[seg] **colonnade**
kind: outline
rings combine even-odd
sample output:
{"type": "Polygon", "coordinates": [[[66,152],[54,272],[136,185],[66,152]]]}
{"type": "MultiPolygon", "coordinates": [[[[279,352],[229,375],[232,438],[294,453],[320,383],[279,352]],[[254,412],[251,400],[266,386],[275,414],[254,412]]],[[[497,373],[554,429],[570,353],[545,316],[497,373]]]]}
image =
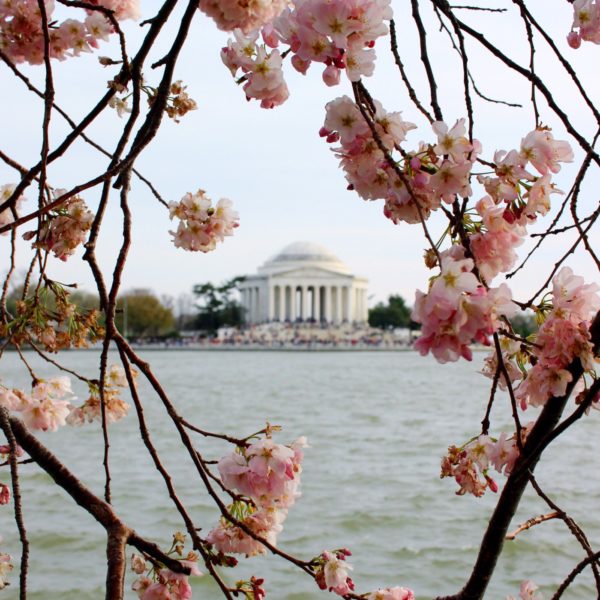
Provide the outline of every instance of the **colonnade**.
{"type": "Polygon", "coordinates": [[[292,284],[277,284],[268,282],[266,286],[252,285],[248,282],[241,288],[242,304],[246,310],[246,322],[253,323],[268,321],[285,321],[294,322],[298,320],[333,323],[352,322],[363,322],[367,320],[367,289],[350,285],[292,284]]]}

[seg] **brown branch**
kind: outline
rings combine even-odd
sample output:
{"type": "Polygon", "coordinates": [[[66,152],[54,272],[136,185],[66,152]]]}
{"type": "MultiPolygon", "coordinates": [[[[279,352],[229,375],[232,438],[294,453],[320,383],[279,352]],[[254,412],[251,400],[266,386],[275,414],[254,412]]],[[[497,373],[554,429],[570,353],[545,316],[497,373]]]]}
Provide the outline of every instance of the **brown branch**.
{"type": "Polygon", "coordinates": [[[401,76],[411,100],[416,107],[427,119],[431,124],[434,120],[434,119],[426,108],[422,104],[419,100],[413,87],[409,80],[399,53],[396,32],[395,22],[392,18],[390,21],[390,39],[391,51],[394,57],[395,62],[398,67],[401,76]]]}
{"type": "Polygon", "coordinates": [[[29,542],[26,531],[22,509],[22,500],[18,475],[17,444],[9,419],[9,413],[5,407],[0,406],[0,426],[4,432],[10,448],[10,453],[8,459],[10,467],[15,519],[21,544],[20,575],[20,600],[26,600],[27,592],[27,585],[29,549],[29,542]]]}
{"type": "MultiPolygon", "coordinates": [[[[556,512],[558,517],[563,521],[580,544],[589,557],[593,557],[593,550],[582,528],[563,510],[542,490],[534,476],[530,474],[530,481],[535,490],[542,499],[556,512]]],[[[600,571],[596,560],[591,565],[596,584],[597,591],[600,596],[600,571]]]]}
{"type": "Polygon", "coordinates": [[[529,519],[520,525],[512,532],[506,535],[505,538],[507,540],[514,540],[518,534],[529,529],[534,526],[544,522],[552,519],[559,518],[559,513],[556,511],[554,511],[549,513],[537,516],[529,519]]]}
{"type": "Polygon", "coordinates": [[[427,33],[420,15],[418,0],[411,0],[412,14],[414,20],[419,34],[420,52],[421,60],[424,66],[430,90],[430,103],[437,121],[443,121],[443,115],[437,97],[437,84],[430,61],[426,41],[427,33]]]}
{"type": "MultiPolygon", "coordinates": [[[[503,547],[508,527],[515,513],[528,482],[545,447],[542,442],[555,428],[558,423],[571,394],[583,372],[581,362],[577,359],[568,367],[572,377],[563,396],[550,398],[544,406],[526,441],[514,468],[508,478],[489,522],[481,543],[478,555],[470,577],[461,591],[454,595],[437,598],[439,600],[474,600],[482,598],[488,585],[503,547]]],[[[590,330],[594,345],[600,344],[600,313],[599,311],[590,330]]]]}
{"type": "Polygon", "coordinates": [[[145,419],[144,410],[139,396],[131,369],[129,359],[124,349],[116,339],[121,361],[123,365],[138,418],[138,424],[142,440],[157,470],[163,478],[170,498],[183,520],[194,547],[202,555],[205,565],[223,593],[228,600],[233,600],[226,585],[216,571],[203,542],[198,535],[196,528],[184,505],[179,498],[175,489],[170,475],[162,463],[156,449],[152,443],[145,419]]]}
{"type": "Polygon", "coordinates": [[[562,596],[564,592],[570,585],[579,574],[583,571],[586,566],[594,561],[598,561],[600,558],[600,552],[595,552],[591,557],[589,556],[582,560],[571,572],[563,582],[557,590],[550,600],[559,600],[562,596]]]}

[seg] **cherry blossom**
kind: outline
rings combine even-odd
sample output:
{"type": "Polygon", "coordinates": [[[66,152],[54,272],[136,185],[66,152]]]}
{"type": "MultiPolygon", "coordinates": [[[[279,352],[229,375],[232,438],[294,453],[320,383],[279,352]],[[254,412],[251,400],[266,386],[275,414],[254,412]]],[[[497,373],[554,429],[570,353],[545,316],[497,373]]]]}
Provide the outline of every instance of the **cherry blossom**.
{"type": "Polygon", "coordinates": [[[10,490],[10,489],[6,484],[0,483],[0,505],[5,505],[9,503],[11,495],[10,490]]]}
{"type": "Polygon", "coordinates": [[[538,128],[529,133],[521,142],[520,156],[529,161],[543,176],[550,171],[557,174],[560,170],[560,162],[573,162],[573,152],[568,142],[564,141],[555,140],[549,129],[538,128]]]}
{"type": "Polygon", "coordinates": [[[236,489],[253,500],[257,505],[267,508],[273,507],[284,508],[291,506],[299,495],[298,489],[301,469],[302,454],[296,449],[278,444],[267,438],[249,446],[246,450],[242,449],[222,458],[218,464],[218,469],[225,486],[231,489],[236,489]]]}
{"type": "Polygon", "coordinates": [[[579,48],[582,40],[600,44],[600,5],[597,0],[575,0],[573,3],[574,17],[572,29],[567,38],[569,45],[573,48],[579,48]]]}
{"type": "Polygon", "coordinates": [[[4,589],[8,584],[7,580],[8,576],[13,569],[12,561],[12,557],[8,554],[4,553],[0,553],[0,589],[4,589]]]}
{"type": "Polygon", "coordinates": [[[464,258],[464,250],[455,244],[451,249],[442,253],[442,267],[440,275],[433,280],[427,293],[417,290],[415,304],[412,315],[413,320],[422,324],[421,336],[416,340],[414,346],[423,356],[431,351],[437,360],[442,363],[458,360],[461,356],[471,361],[472,353],[468,345],[475,341],[489,346],[489,337],[500,325],[499,316],[513,316],[517,308],[512,301],[510,289],[503,283],[497,288],[487,289],[480,285],[472,271],[474,267],[472,259],[464,258]]]}
{"type": "Polygon", "coordinates": [[[442,460],[440,477],[453,477],[460,487],[455,494],[462,495],[469,493],[477,497],[482,496],[488,488],[494,492],[498,492],[498,486],[495,480],[489,475],[489,470],[492,466],[498,473],[510,474],[519,455],[515,434],[509,438],[507,434],[503,432],[497,440],[482,434],[460,447],[450,446],[447,454],[442,460]]]}
{"type": "Polygon", "coordinates": [[[258,29],[271,21],[282,12],[287,5],[286,0],[259,0],[251,2],[246,2],[242,0],[200,0],[199,8],[214,20],[218,28],[225,31],[232,31],[237,28],[246,33],[258,29]]]}
{"type": "MultiPolygon", "coordinates": [[[[541,593],[537,591],[539,589],[537,585],[531,580],[526,580],[521,583],[519,595],[518,600],[543,600],[543,597],[541,593]]],[[[508,596],[506,600],[515,600],[514,596],[508,596]]]]}
{"type": "Polygon", "coordinates": [[[317,583],[321,589],[326,589],[341,596],[349,593],[354,590],[354,584],[352,580],[347,573],[354,568],[346,562],[345,558],[351,554],[348,550],[343,549],[334,552],[324,551],[321,555],[319,569],[316,575],[316,579],[317,583]]]}
{"type": "MultiPolygon", "coordinates": [[[[33,245],[53,252],[55,256],[61,260],[66,261],[69,256],[73,255],[78,246],[84,242],[93,222],[94,216],[85,203],[78,195],[69,198],[46,217],[42,224],[33,245]]],[[[23,237],[28,240],[35,236],[35,232],[28,232],[23,237]]],[[[55,190],[54,195],[58,199],[66,190],[55,190]]]]}
{"type": "MultiPolygon", "coordinates": [[[[16,2],[4,0],[0,2],[0,48],[16,63],[27,62],[40,65],[44,60],[44,40],[40,10],[37,0],[20,0],[16,2]]],[[[86,18],[82,21],[70,19],[55,24],[49,31],[50,36],[49,53],[51,58],[63,60],[71,56],[77,56],[84,52],[90,52],[99,45],[98,40],[107,41],[114,32],[113,26],[109,19],[99,11],[90,9],[86,18]]],[[[113,10],[116,20],[132,18],[136,19],[140,16],[139,0],[91,0],[90,4],[95,4],[113,10]]],[[[45,0],[44,4],[48,21],[53,22],[54,0],[45,0]]]]}
{"type": "MultiPolygon", "coordinates": [[[[15,203],[14,210],[9,208],[6,209],[0,213],[0,227],[13,223],[16,215],[18,218],[18,211],[20,206],[24,199],[24,197],[20,196],[15,203]]],[[[0,204],[2,204],[12,196],[16,186],[13,184],[6,184],[1,186],[0,187],[0,204]]]]}
{"type": "Polygon", "coordinates": [[[395,587],[391,588],[379,589],[367,595],[366,600],[414,600],[414,593],[409,589],[401,587],[395,587]]]}
{"type": "Polygon", "coordinates": [[[594,371],[594,352],[589,331],[589,323],[600,306],[599,287],[595,284],[585,284],[581,277],[574,275],[570,267],[564,267],[553,277],[552,307],[538,331],[532,352],[536,362],[528,372],[526,379],[519,385],[516,394],[524,410],[528,405],[535,406],[544,405],[550,397],[564,395],[568,385],[573,379],[568,367],[577,357],[585,370],[594,371]]]}
{"type": "Polygon", "coordinates": [[[476,210],[482,218],[482,227],[485,229],[470,237],[470,245],[480,274],[488,284],[500,273],[509,271],[518,259],[514,248],[522,244],[527,230],[517,223],[507,221],[505,217],[505,206],[496,204],[489,196],[485,196],[476,205],[476,210]]]}
{"type": "Polygon", "coordinates": [[[66,419],[70,411],[70,402],[62,399],[70,393],[70,388],[63,384],[55,382],[57,380],[51,380],[47,382],[39,382],[33,386],[31,396],[27,398],[21,411],[21,415],[26,425],[31,428],[46,431],[55,431],[61,426],[66,425],[66,419]]]}
{"type": "MultiPolygon", "coordinates": [[[[267,549],[262,543],[246,533],[240,528],[232,524],[223,517],[217,527],[210,531],[207,537],[207,541],[215,546],[218,551],[225,553],[243,554],[249,557],[266,553],[267,549]]],[[[272,545],[276,545],[278,535],[283,529],[282,524],[287,515],[287,511],[270,508],[264,508],[251,512],[241,520],[254,534],[264,539],[272,545]]]]}
{"type": "Polygon", "coordinates": [[[170,218],[177,217],[180,221],[176,232],[170,231],[174,238],[174,245],[189,251],[195,251],[208,252],[214,250],[218,241],[222,242],[226,236],[233,236],[233,230],[239,226],[238,213],[232,209],[232,202],[227,199],[220,199],[214,208],[212,203],[203,190],[199,190],[194,194],[188,193],[178,202],[169,202],[170,218]]]}

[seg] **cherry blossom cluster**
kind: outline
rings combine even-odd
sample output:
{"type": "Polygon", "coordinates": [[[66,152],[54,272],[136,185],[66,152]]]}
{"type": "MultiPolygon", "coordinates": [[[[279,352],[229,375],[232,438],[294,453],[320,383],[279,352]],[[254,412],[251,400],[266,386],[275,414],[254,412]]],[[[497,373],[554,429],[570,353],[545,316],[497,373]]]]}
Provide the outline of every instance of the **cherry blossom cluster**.
{"type": "Polygon", "coordinates": [[[173,242],[175,246],[190,251],[208,252],[214,250],[218,241],[222,242],[226,236],[233,236],[233,230],[239,226],[239,214],[233,210],[231,200],[221,198],[213,208],[211,199],[206,196],[204,190],[199,190],[194,194],[187,192],[179,202],[169,202],[170,219],[177,217],[180,221],[176,232],[170,231],[173,236],[173,242]]]}
{"type": "Polygon", "coordinates": [[[367,595],[365,600],[414,600],[415,596],[412,590],[402,587],[395,587],[391,588],[379,589],[367,595]]]}
{"type": "Polygon", "coordinates": [[[3,483],[0,483],[0,505],[5,505],[9,503],[10,501],[11,494],[9,486],[3,483]]]}
{"type": "MultiPolygon", "coordinates": [[[[296,70],[305,74],[313,62],[324,63],[323,80],[329,87],[340,83],[341,72],[345,71],[350,81],[354,82],[373,73],[375,56],[374,46],[377,38],[387,34],[388,28],[384,21],[393,18],[389,0],[332,0],[297,0],[291,7],[284,3],[274,2],[244,3],[247,19],[240,17],[228,20],[215,17],[219,26],[234,32],[234,37],[221,52],[222,60],[236,78],[240,69],[244,75],[238,82],[244,81],[244,90],[247,97],[260,100],[262,108],[272,108],[283,103],[289,95],[282,68],[282,56],[292,52],[291,63],[296,70]],[[265,44],[257,44],[260,25],[264,25],[262,34],[265,44]],[[266,5],[273,11],[273,16],[264,19],[266,5]],[[283,43],[289,47],[283,54],[276,48],[283,43]],[[257,7],[261,13],[261,19],[254,16],[257,7]]],[[[216,12],[224,12],[223,4],[209,1],[208,5],[216,12]]],[[[242,3],[225,3],[226,9],[233,5],[238,8],[242,3]]],[[[200,6],[207,12],[203,5],[205,1],[201,0],[200,6]]]]}
{"type": "Polygon", "coordinates": [[[508,382],[498,360],[498,356],[494,348],[484,360],[484,368],[480,372],[487,377],[491,379],[495,378],[498,371],[498,387],[502,390],[506,390],[509,384],[512,385],[523,377],[525,369],[523,365],[527,358],[521,343],[517,341],[504,336],[500,336],[499,341],[501,351],[502,363],[508,375],[508,382]]]}
{"type": "MultiPolygon", "coordinates": [[[[3,483],[0,483],[0,505],[5,505],[9,503],[11,498],[11,491],[9,486],[3,483]]],[[[6,444],[0,446],[0,456],[5,464],[9,461],[11,453],[10,445],[6,444]]],[[[16,445],[15,454],[17,458],[23,455],[23,451],[20,446],[16,445]]],[[[3,577],[0,571],[0,579],[3,577]]],[[[0,553],[0,557],[2,556],[0,553]]]]}
{"type": "Polygon", "coordinates": [[[287,0],[261,0],[250,2],[246,0],[200,0],[199,8],[214,20],[218,28],[225,31],[232,31],[239,28],[244,34],[259,29],[277,17],[288,5],[287,0]]]}
{"type": "MultiPolygon", "coordinates": [[[[432,211],[438,209],[442,203],[452,204],[457,196],[471,196],[470,177],[473,164],[480,150],[480,144],[475,139],[472,144],[466,139],[464,119],[459,119],[451,129],[441,121],[431,124],[438,139],[437,144],[422,144],[417,152],[407,154],[397,163],[390,163],[354,101],[347,97],[341,97],[327,104],[325,123],[319,134],[330,143],[340,141],[341,145],[333,149],[339,159],[349,184],[348,189],[355,190],[365,200],[384,199],[384,215],[396,223],[400,221],[414,223],[427,219],[432,211]]],[[[412,123],[403,121],[399,113],[387,113],[376,99],[373,103],[372,118],[380,143],[390,156],[405,139],[407,132],[417,127],[412,123]]]]}
{"type": "Polygon", "coordinates": [[[567,40],[570,46],[576,49],[580,47],[582,40],[600,44],[600,3],[596,0],[577,0],[573,1],[574,18],[571,31],[567,36],[567,40]]]}
{"type": "Polygon", "coordinates": [[[278,40],[288,45],[293,53],[292,64],[300,73],[306,73],[312,62],[324,63],[323,81],[331,87],[339,83],[341,71],[344,69],[350,81],[355,82],[362,76],[370,76],[374,70],[375,52],[373,48],[377,39],[389,33],[385,22],[393,18],[389,0],[301,0],[297,0],[291,8],[287,8],[273,21],[272,28],[265,37],[269,43],[275,44],[278,40]]]}
{"type": "MultiPolygon", "coordinates": [[[[440,477],[453,477],[459,485],[457,495],[472,494],[477,497],[482,496],[487,488],[494,492],[498,491],[498,486],[494,479],[489,475],[489,470],[492,466],[497,472],[509,475],[512,471],[519,455],[519,451],[515,434],[509,438],[507,434],[503,432],[498,439],[483,434],[460,447],[451,446],[442,461],[440,477]]],[[[521,439],[525,440],[530,425],[521,429],[521,439]]]]}
{"type": "Polygon", "coordinates": [[[289,92],[283,76],[282,63],[282,56],[277,48],[269,52],[264,44],[257,45],[258,32],[252,32],[245,36],[241,30],[237,29],[234,32],[234,40],[228,40],[228,46],[223,48],[221,52],[222,61],[230,70],[233,76],[237,76],[239,69],[243,73],[244,89],[247,98],[260,100],[262,108],[272,108],[281,104],[288,98],[289,92]]]}
{"type": "Polygon", "coordinates": [[[495,176],[478,176],[487,193],[476,205],[476,210],[482,221],[475,224],[475,231],[470,238],[470,247],[482,278],[488,283],[497,275],[511,269],[518,258],[514,249],[521,244],[527,233],[526,225],[536,220],[538,215],[545,216],[550,209],[550,195],[559,192],[551,182],[551,174],[560,171],[560,162],[572,162],[573,152],[567,141],[555,140],[548,128],[538,128],[527,134],[522,140],[520,150],[499,151],[494,154],[495,176]],[[536,176],[527,170],[530,163],[541,176],[536,176]]]}
{"type": "Polygon", "coordinates": [[[8,585],[9,585],[7,580],[10,573],[13,569],[12,558],[9,554],[5,553],[0,553],[0,589],[4,589],[8,585]]]}
{"type": "MultiPolygon", "coordinates": [[[[300,475],[302,471],[303,449],[306,445],[306,439],[302,437],[289,446],[278,444],[268,437],[246,447],[237,447],[235,451],[221,459],[217,465],[223,483],[229,490],[235,490],[249,500],[238,499],[230,506],[230,512],[237,520],[242,522],[256,535],[275,545],[278,533],[282,530],[282,524],[286,517],[288,508],[292,506],[300,495],[299,491],[300,475]]],[[[263,544],[223,517],[216,528],[209,532],[207,539],[219,552],[243,554],[250,556],[265,553],[266,549],[263,544]]]]}
{"type": "MultiPolygon", "coordinates": [[[[0,227],[11,224],[15,221],[15,216],[18,216],[18,212],[20,205],[24,199],[24,197],[20,196],[14,206],[14,210],[9,208],[1,212],[0,213],[0,227]]],[[[16,186],[13,184],[6,184],[1,186],[0,187],[0,204],[2,204],[12,196],[16,186]]]]}
{"type": "MultiPolygon", "coordinates": [[[[451,128],[441,120],[431,124],[438,143],[420,145],[417,152],[404,153],[398,162],[390,163],[383,150],[391,157],[415,125],[402,120],[400,113],[387,113],[375,99],[370,115],[379,141],[374,138],[372,131],[355,102],[345,95],[327,104],[325,122],[319,134],[331,143],[340,142],[340,146],[332,148],[340,160],[350,188],[367,200],[384,199],[384,215],[396,223],[403,221],[414,223],[424,220],[444,203],[451,204],[459,196],[466,198],[472,195],[471,172],[482,146],[477,140],[467,141],[464,119],[459,119],[451,128]]],[[[520,150],[496,152],[495,177],[478,177],[489,195],[480,200],[476,208],[482,220],[473,224],[474,253],[482,265],[482,276],[489,281],[498,273],[510,269],[516,259],[514,248],[521,244],[526,232],[524,225],[540,214],[544,215],[550,208],[549,194],[558,193],[552,184],[550,174],[560,171],[560,162],[572,162],[573,154],[568,142],[556,140],[548,128],[538,128],[523,138],[520,150]],[[529,162],[539,171],[540,177],[531,174],[525,169],[529,162]]]]}
{"type": "MultiPolygon", "coordinates": [[[[537,591],[539,589],[537,585],[531,580],[526,580],[521,583],[520,588],[519,595],[517,600],[543,600],[543,597],[541,593],[537,591]]],[[[506,600],[515,600],[514,596],[508,596],[506,600]]]]}
{"type": "Polygon", "coordinates": [[[30,395],[19,389],[10,389],[0,386],[0,405],[11,411],[18,412],[25,424],[32,429],[46,431],[56,431],[60,426],[64,426],[71,407],[70,402],[64,398],[72,399],[72,392],[70,380],[65,375],[44,381],[37,381],[33,386],[30,395]]]}
{"type": "MultiPolygon", "coordinates": [[[[95,216],[88,208],[85,202],[79,196],[75,195],[67,199],[54,210],[47,214],[38,231],[31,231],[24,234],[23,238],[27,240],[35,239],[32,246],[53,252],[55,256],[61,260],[66,261],[69,256],[73,255],[78,246],[84,242],[91,227],[95,216]]],[[[67,191],[58,189],[53,192],[53,197],[58,198],[67,191]]]]}
{"type": "MultiPolygon", "coordinates": [[[[105,377],[103,394],[104,398],[104,406],[107,422],[117,422],[126,416],[130,407],[120,396],[121,393],[119,388],[130,388],[123,367],[114,363],[109,369],[105,377]]],[[[79,407],[72,406],[69,415],[66,420],[69,425],[80,426],[87,422],[91,423],[95,420],[101,421],[102,415],[101,397],[99,388],[94,385],[90,385],[90,397],[79,407]]],[[[133,375],[137,375],[137,371],[132,371],[133,375]]]]}
{"type": "Polygon", "coordinates": [[[101,338],[104,332],[103,328],[99,324],[99,311],[95,309],[77,311],[77,307],[69,301],[69,294],[54,281],[41,287],[38,293],[16,303],[16,313],[13,320],[6,323],[0,323],[0,336],[10,338],[11,342],[18,345],[34,340],[47,351],[52,352],[73,347],[85,347],[101,338]]]}
{"type": "MultiPolygon", "coordinates": [[[[165,110],[168,117],[178,123],[181,117],[185,116],[189,112],[197,109],[197,104],[189,95],[186,91],[187,88],[180,79],[171,84],[165,110]]],[[[157,96],[158,92],[158,88],[148,88],[148,92],[145,87],[143,88],[148,94],[148,103],[151,107],[157,96]]],[[[117,111],[120,109],[117,106],[117,111]]]]}
{"type": "Polygon", "coordinates": [[[415,341],[415,347],[423,356],[431,352],[440,363],[455,361],[462,357],[470,361],[473,354],[469,345],[475,341],[489,346],[489,337],[500,327],[500,316],[511,317],[516,313],[516,306],[512,301],[511,291],[505,283],[496,288],[486,288],[482,286],[473,272],[474,264],[473,260],[464,256],[464,248],[459,245],[454,245],[440,255],[442,261],[440,275],[432,279],[428,293],[417,290],[415,304],[411,317],[415,321],[422,324],[421,336],[415,341]]]}
{"type": "Polygon", "coordinates": [[[317,584],[321,590],[327,590],[341,596],[352,592],[355,588],[353,580],[349,577],[348,572],[354,568],[346,561],[346,557],[351,556],[351,552],[345,548],[333,551],[324,551],[319,557],[315,558],[312,562],[315,568],[315,576],[317,584]]]}
{"type": "Polygon", "coordinates": [[[236,591],[243,593],[246,599],[247,600],[263,600],[266,596],[266,590],[262,587],[264,583],[264,579],[253,576],[248,580],[236,581],[236,591]]]}
{"type": "MultiPolygon", "coordinates": [[[[139,600],[190,600],[192,596],[192,589],[188,580],[189,576],[182,573],[177,573],[166,567],[153,558],[150,565],[143,556],[134,553],[131,558],[131,570],[139,576],[133,583],[132,588],[137,593],[139,600]]],[[[189,568],[191,576],[199,576],[203,574],[197,566],[198,556],[193,552],[189,552],[183,559],[184,549],[185,535],[179,532],[174,535],[172,547],[168,554],[176,558],[183,565],[189,568]]]]}
{"type": "Polygon", "coordinates": [[[583,278],[575,275],[569,267],[563,267],[552,280],[551,307],[537,333],[534,344],[530,352],[533,356],[532,367],[516,392],[516,397],[520,400],[521,408],[544,405],[549,398],[563,396],[573,377],[567,367],[577,358],[582,364],[584,371],[594,372],[594,352],[588,327],[600,307],[599,285],[595,284],[585,284],[583,278]]]}
{"type": "MultiPolygon", "coordinates": [[[[0,0],[0,48],[16,63],[27,62],[33,64],[42,64],[44,60],[44,49],[45,41],[40,10],[37,0],[0,0]]],[[[54,0],[44,0],[49,28],[49,54],[51,58],[63,60],[71,56],[77,56],[84,52],[90,52],[99,46],[99,40],[107,41],[114,30],[112,23],[102,12],[95,10],[87,10],[87,15],[84,20],[68,19],[59,24],[53,23],[54,0]]],[[[139,17],[139,0],[92,0],[89,4],[94,4],[114,11],[114,15],[117,20],[139,17]]]]}

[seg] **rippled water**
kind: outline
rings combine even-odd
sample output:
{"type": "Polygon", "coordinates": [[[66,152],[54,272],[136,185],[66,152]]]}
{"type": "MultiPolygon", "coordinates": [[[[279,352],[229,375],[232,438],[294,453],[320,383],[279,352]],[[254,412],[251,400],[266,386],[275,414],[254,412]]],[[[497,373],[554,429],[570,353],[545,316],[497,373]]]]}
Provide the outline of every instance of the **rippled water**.
{"type": "MultiPolygon", "coordinates": [[[[483,528],[497,497],[490,493],[481,499],[455,496],[455,483],[439,479],[439,461],[450,443],[461,443],[477,433],[489,392],[488,380],[476,374],[482,355],[476,356],[474,362],[443,366],[410,352],[193,352],[175,351],[150,351],[146,355],[182,414],[203,429],[246,435],[263,427],[266,420],[285,427],[276,440],[287,444],[300,435],[307,435],[311,447],[306,451],[301,498],[291,510],[278,544],[288,552],[308,558],[327,548],[346,546],[352,550],[353,577],[361,594],[380,586],[400,585],[413,588],[420,599],[455,592],[464,584],[475,558],[483,528]]],[[[35,466],[21,468],[25,519],[31,542],[30,599],[84,600],[103,598],[104,532],[35,466]]],[[[154,470],[137,433],[135,415],[110,428],[114,506],[130,526],[167,547],[174,531],[183,528],[176,512],[168,504],[164,484],[154,470]]],[[[600,539],[600,528],[594,522],[599,502],[597,414],[592,414],[554,445],[538,468],[538,479],[560,505],[586,528],[593,547],[600,539]]],[[[486,598],[501,599],[516,593],[521,580],[533,577],[548,597],[584,554],[560,521],[549,521],[507,543],[486,598]]],[[[179,451],[177,431],[164,416],[159,401],[144,383],[140,384],[152,437],[195,521],[207,530],[218,517],[186,456],[179,451]]],[[[88,426],[40,436],[89,487],[102,494],[101,439],[99,426],[88,426]]],[[[293,567],[273,557],[256,557],[223,574],[231,582],[254,574],[265,579],[269,600],[304,600],[329,597],[293,567]]],[[[15,354],[3,357],[2,381],[6,385],[26,385],[29,379],[19,366],[15,354]]],[[[3,551],[20,554],[10,508],[2,508],[3,551]]],[[[97,354],[93,351],[64,354],[67,364],[93,377],[97,354]]],[[[596,597],[591,577],[585,572],[562,598],[584,600],[596,597]]],[[[528,493],[513,525],[549,510],[536,496],[528,493]]],[[[491,434],[510,428],[508,398],[499,394],[491,434]]],[[[207,576],[194,583],[194,598],[219,599],[220,595],[207,576]]],[[[207,458],[220,458],[225,446],[198,438],[198,446],[207,458]]],[[[5,598],[17,598],[17,574],[12,575],[13,586],[0,593],[5,598]]],[[[57,373],[30,356],[41,376],[57,373]]]]}

